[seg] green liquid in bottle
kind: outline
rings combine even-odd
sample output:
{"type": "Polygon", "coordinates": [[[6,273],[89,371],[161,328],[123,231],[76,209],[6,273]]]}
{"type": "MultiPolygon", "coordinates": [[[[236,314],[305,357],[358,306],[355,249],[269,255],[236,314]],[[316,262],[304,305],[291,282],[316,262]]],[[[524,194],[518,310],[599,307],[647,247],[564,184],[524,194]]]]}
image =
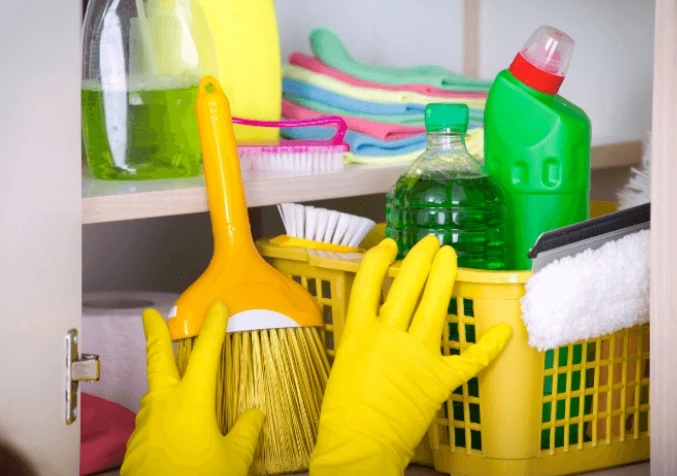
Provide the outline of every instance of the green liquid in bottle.
{"type": "Polygon", "coordinates": [[[506,268],[505,209],[500,189],[485,175],[453,177],[453,173],[433,172],[420,175],[403,175],[387,194],[386,217],[387,225],[386,234],[397,242],[400,260],[420,240],[430,234],[436,235],[442,244],[453,246],[458,256],[459,267],[496,270],[506,268]]]}
{"type": "Polygon", "coordinates": [[[83,139],[88,164],[95,178],[115,180],[179,178],[195,176],[201,173],[201,152],[195,105],[197,94],[197,86],[173,89],[128,91],[103,91],[99,88],[82,89],[82,105],[83,139]]]}

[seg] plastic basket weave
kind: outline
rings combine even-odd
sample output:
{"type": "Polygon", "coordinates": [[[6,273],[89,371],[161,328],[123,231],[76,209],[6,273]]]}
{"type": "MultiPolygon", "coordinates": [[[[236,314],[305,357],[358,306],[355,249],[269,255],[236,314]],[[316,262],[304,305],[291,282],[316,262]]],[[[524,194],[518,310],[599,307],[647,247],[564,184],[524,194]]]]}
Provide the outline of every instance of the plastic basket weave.
{"type": "MultiPolygon", "coordinates": [[[[447,326],[441,338],[442,353],[446,355],[458,354],[496,323],[505,322],[513,326],[513,337],[498,359],[477,377],[455,390],[441,408],[428,433],[417,449],[413,462],[434,464],[437,471],[455,475],[560,475],[595,470],[649,459],[649,324],[623,330],[614,334],[540,353],[528,346],[526,330],[522,321],[519,299],[524,295],[528,272],[499,272],[459,269],[447,318],[447,326]]],[[[331,363],[343,330],[352,283],[361,260],[362,254],[338,254],[281,247],[259,239],[259,249],[272,265],[304,286],[318,300],[324,319],[323,341],[331,363]]],[[[614,210],[614,204],[592,203],[591,214],[597,216],[614,210]]],[[[381,225],[362,244],[368,248],[383,238],[381,225]]],[[[396,262],[389,271],[384,290],[384,297],[400,265],[396,262]]]]}

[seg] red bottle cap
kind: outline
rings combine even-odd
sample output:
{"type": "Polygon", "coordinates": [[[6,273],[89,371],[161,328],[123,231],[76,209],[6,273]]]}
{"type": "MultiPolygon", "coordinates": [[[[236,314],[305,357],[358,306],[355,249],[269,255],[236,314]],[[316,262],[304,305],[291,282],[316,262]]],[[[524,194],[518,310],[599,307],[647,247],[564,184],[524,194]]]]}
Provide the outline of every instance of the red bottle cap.
{"type": "Polygon", "coordinates": [[[563,81],[572,56],[574,44],[573,39],[564,33],[550,26],[541,26],[529,39],[522,50],[517,54],[509,69],[516,78],[528,86],[544,93],[556,95],[563,81]]]}

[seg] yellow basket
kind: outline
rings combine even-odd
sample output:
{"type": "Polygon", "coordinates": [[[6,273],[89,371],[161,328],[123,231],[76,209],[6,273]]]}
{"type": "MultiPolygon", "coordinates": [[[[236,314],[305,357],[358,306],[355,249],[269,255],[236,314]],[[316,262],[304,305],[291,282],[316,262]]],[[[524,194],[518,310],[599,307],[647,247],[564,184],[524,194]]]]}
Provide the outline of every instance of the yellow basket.
{"type": "MultiPolygon", "coordinates": [[[[539,352],[529,346],[525,327],[522,321],[519,299],[524,295],[528,272],[499,272],[459,269],[447,318],[448,325],[442,339],[442,352],[446,355],[458,354],[496,323],[507,322],[514,328],[513,337],[498,359],[476,378],[454,391],[440,410],[428,433],[417,449],[414,462],[434,465],[438,471],[454,475],[482,476],[489,475],[563,475],[611,467],[649,459],[649,324],[545,352],[539,352]]],[[[343,330],[352,283],[361,260],[362,254],[339,254],[281,247],[259,239],[259,249],[272,265],[304,286],[319,302],[325,321],[323,337],[330,362],[343,330]]],[[[592,203],[592,217],[614,211],[615,204],[592,203]]],[[[382,224],[362,244],[367,248],[379,242],[383,235],[382,224]]],[[[399,266],[396,262],[390,269],[384,291],[385,296],[399,266]]]]}

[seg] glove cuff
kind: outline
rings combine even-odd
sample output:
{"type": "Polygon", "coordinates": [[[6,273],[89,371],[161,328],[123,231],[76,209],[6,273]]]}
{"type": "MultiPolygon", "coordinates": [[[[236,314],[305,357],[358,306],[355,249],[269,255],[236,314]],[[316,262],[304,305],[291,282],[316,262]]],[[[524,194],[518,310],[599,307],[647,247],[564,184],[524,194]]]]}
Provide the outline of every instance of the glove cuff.
{"type": "Polygon", "coordinates": [[[402,476],[414,452],[404,455],[400,454],[392,447],[368,436],[352,431],[330,427],[321,423],[317,443],[311,458],[309,472],[310,476],[343,476],[368,475],[391,476],[402,476]]]}

